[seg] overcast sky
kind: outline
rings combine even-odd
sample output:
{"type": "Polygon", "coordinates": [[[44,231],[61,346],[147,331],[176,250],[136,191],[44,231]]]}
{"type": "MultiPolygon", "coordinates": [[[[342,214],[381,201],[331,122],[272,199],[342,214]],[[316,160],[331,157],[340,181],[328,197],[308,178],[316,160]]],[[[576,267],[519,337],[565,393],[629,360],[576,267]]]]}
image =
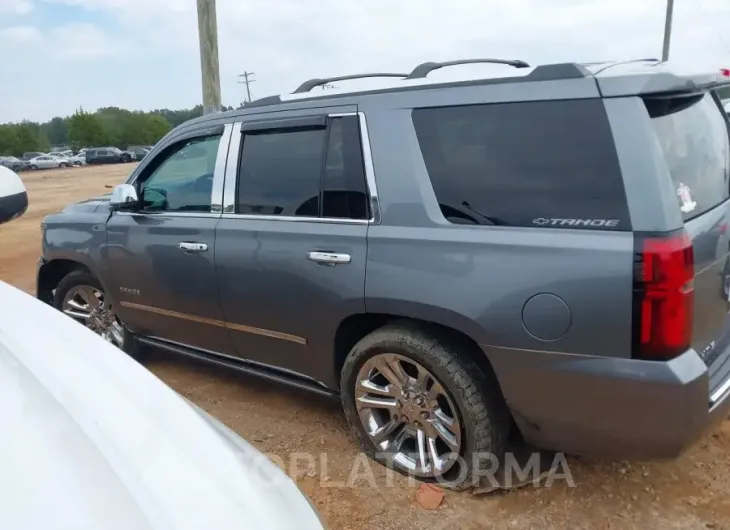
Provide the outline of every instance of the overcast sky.
{"type": "MultiPolygon", "coordinates": [[[[408,71],[419,62],[474,57],[521,58],[533,64],[564,61],[589,61],[660,56],[666,0],[218,0],[218,19],[223,104],[236,105],[244,99],[245,89],[236,76],[246,70],[255,72],[256,82],[251,85],[254,98],[289,91],[308,78],[377,70],[408,71]]],[[[79,105],[90,111],[105,105],[139,109],[191,107],[201,101],[200,75],[195,0],[0,0],[0,121],[43,120],[72,113],[79,105]]],[[[730,0],[676,0],[672,59],[718,67],[730,65],[730,0]]]]}

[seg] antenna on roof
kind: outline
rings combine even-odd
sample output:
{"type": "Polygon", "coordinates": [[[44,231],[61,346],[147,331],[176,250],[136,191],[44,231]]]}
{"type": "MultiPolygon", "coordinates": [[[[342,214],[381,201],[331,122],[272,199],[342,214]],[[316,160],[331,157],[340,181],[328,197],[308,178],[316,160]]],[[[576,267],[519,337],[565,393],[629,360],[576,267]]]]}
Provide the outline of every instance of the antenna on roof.
{"type": "Polygon", "coordinates": [[[294,94],[308,92],[315,87],[329,84],[332,82],[341,81],[364,78],[385,77],[391,77],[406,78],[408,74],[396,73],[365,73],[361,74],[357,74],[335,77],[319,79],[319,78],[310,79],[301,84],[293,93],[294,94]]]}
{"type": "Polygon", "coordinates": [[[528,68],[531,66],[524,61],[518,60],[508,60],[498,59],[479,58],[475,59],[470,59],[441,62],[426,62],[419,65],[405,78],[410,79],[425,78],[430,72],[444,67],[469,64],[485,63],[496,64],[501,64],[511,66],[517,68],[528,68]]]}

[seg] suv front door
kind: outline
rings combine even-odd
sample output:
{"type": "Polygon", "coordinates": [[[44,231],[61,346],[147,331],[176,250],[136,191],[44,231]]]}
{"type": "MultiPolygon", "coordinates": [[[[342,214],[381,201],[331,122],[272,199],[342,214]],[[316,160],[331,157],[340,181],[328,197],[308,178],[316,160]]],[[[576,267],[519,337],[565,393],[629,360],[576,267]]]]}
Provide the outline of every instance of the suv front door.
{"type": "Polygon", "coordinates": [[[106,260],[113,282],[119,317],[132,331],[176,343],[225,353],[231,349],[218,298],[218,289],[214,265],[215,229],[221,211],[213,212],[214,181],[222,182],[226,156],[232,125],[220,126],[183,133],[170,139],[158,153],[139,167],[133,180],[142,204],[136,211],[114,212],[107,224],[106,260]]]}
{"type": "Polygon", "coordinates": [[[224,194],[224,212],[216,231],[216,269],[219,282],[221,303],[237,355],[249,361],[297,373],[329,386],[333,384],[332,362],[333,338],[338,326],[347,316],[365,311],[364,296],[368,224],[371,214],[363,165],[358,116],[351,108],[337,108],[337,115],[317,108],[312,115],[278,113],[275,121],[243,122],[240,131],[234,128],[229,154],[224,194]]]}

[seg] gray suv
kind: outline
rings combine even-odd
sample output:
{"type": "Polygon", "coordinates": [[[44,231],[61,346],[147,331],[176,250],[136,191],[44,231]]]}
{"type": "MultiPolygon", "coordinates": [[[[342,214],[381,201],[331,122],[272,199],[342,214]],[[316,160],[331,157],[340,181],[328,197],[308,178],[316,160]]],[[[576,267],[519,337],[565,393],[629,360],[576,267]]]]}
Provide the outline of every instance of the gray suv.
{"type": "Polygon", "coordinates": [[[291,95],[264,98],[243,109],[193,119],[170,132],[111,195],[83,201],[43,220],[43,253],[37,276],[38,296],[136,356],[149,345],[341,399],[346,417],[367,453],[405,473],[459,487],[469,485],[491,464],[487,454],[502,456],[511,432],[539,447],[577,454],[637,459],[676,457],[730,408],[730,229],[728,121],[714,89],[730,80],[714,74],[684,75],[661,63],[557,64],[532,68],[522,61],[473,60],[422,64],[409,74],[374,74],[307,81],[291,95]],[[465,62],[498,62],[515,74],[493,78],[435,80],[432,70],[465,62]],[[382,85],[365,90],[311,91],[322,83],[376,76],[382,85]]]}

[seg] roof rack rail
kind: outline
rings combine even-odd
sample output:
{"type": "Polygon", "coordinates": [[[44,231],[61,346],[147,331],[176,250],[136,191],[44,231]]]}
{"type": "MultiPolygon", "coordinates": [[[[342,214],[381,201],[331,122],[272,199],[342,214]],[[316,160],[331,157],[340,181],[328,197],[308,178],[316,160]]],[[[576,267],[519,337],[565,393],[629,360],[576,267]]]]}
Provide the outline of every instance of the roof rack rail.
{"type": "Polygon", "coordinates": [[[611,62],[607,64],[602,68],[593,73],[596,75],[606,70],[615,66],[635,63],[648,62],[659,64],[664,62],[656,58],[642,58],[638,59],[634,59],[619,61],[611,62]]]}
{"type": "Polygon", "coordinates": [[[357,74],[342,76],[319,79],[319,78],[310,79],[301,84],[293,93],[294,94],[308,92],[313,88],[319,86],[332,82],[356,79],[364,78],[383,77],[393,77],[406,78],[408,74],[398,73],[365,73],[361,74],[357,74]]]}
{"type": "Polygon", "coordinates": [[[528,68],[531,66],[524,61],[518,60],[488,59],[489,58],[479,58],[475,59],[470,59],[441,62],[426,62],[416,66],[412,72],[405,79],[414,79],[425,78],[432,71],[443,67],[470,64],[482,63],[501,64],[515,67],[516,68],[528,68]]]}
{"type": "Polygon", "coordinates": [[[537,66],[524,80],[529,81],[549,81],[573,79],[592,77],[591,72],[582,65],[574,63],[557,63],[555,64],[550,64],[537,66]]]}

